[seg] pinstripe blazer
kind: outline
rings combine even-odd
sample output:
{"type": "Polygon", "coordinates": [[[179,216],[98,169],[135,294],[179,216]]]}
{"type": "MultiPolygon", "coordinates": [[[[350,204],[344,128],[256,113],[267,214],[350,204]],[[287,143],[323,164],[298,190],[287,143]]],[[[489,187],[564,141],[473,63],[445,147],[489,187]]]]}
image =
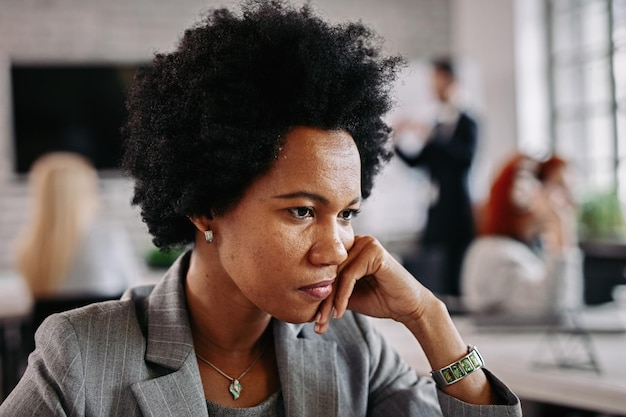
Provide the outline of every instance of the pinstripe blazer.
{"type": "MultiPolygon", "coordinates": [[[[175,263],[156,287],[137,287],[127,292],[121,300],[100,303],[49,317],[36,334],[37,349],[30,355],[28,369],[18,385],[0,407],[0,416],[208,416],[206,404],[190,331],[183,284],[190,259],[187,253],[175,263]]],[[[474,406],[463,403],[436,389],[431,378],[417,376],[384,341],[365,317],[350,313],[333,322],[325,335],[316,335],[311,324],[295,325],[273,320],[274,340],[286,416],[438,416],[477,415],[504,416],[521,415],[519,400],[500,381],[489,375],[505,406],[474,406]]]]}

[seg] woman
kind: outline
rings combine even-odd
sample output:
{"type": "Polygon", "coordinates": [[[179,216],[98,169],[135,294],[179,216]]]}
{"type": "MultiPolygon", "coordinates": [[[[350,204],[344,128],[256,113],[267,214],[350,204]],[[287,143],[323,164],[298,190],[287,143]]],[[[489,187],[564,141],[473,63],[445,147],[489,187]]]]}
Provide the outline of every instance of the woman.
{"type": "Polygon", "coordinates": [[[575,208],[564,175],[567,166],[564,160],[554,156],[540,163],[525,155],[519,154],[512,157],[504,166],[493,182],[485,209],[482,233],[471,245],[464,262],[463,275],[464,304],[471,312],[490,316],[490,320],[506,318],[519,318],[526,322],[558,320],[561,315],[569,309],[576,309],[582,305],[582,257],[577,245],[575,208]]]}
{"type": "Polygon", "coordinates": [[[117,297],[129,287],[139,282],[139,268],[132,251],[130,240],[125,230],[115,223],[101,220],[101,203],[97,172],[91,163],[81,155],[69,152],[51,152],[37,159],[30,170],[29,177],[32,196],[32,213],[16,243],[16,267],[24,278],[36,300],[77,296],[117,297]]]}
{"type": "Polygon", "coordinates": [[[140,75],[130,95],[125,166],[136,181],[134,200],[160,248],[193,242],[192,249],[180,258],[155,288],[137,288],[118,302],[97,305],[50,318],[38,335],[40,344],[25,378],[0,409],[6,415],[37,409],[39,415],[62,409],[75,415],[198,415],[318,416],[435,415],[485,411],[520,415],[519,401],[505,386],[480,366],[480,357],[461,339],[442,303],[405,271],[373,237],[355,237],[350,223],[371,191],[373,176],[390,156],[388,129],[380,118],[390,107],[389,87],[400,59],[382,56],[372,34],[360,24],[328,25],[305,6],[300,11],[278,2],[246,2],[241,17],[225,9],[212,12],[203,24],[187,31],[175,53],[157,55],[152,66],[140,75]],[[454,382],[437,390],[431,378],[418,377],[391,349],[360,313],[399,320],[412,330],[436,371],[454,362],[456,367],[435,375],[454,382]],[[459,373],[459,359],[476,371],[459,373]]]}

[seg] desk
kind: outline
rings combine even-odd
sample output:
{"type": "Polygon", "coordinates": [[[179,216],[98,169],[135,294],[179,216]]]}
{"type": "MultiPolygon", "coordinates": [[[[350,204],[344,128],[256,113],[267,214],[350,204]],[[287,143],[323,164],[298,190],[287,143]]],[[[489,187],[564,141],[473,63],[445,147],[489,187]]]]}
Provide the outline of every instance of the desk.
{"type": "MultiPolygon", "coordinates": [[[[479,330],[466,318],[455,318],[455,322],[466,343],[478,346],[485,360],[487,368],[505,383],[522,399],[559,405],[611,414],[626,415],[626,333],[595,333],[591,335],[592,344],[597,354],[602,373],[598,374],[592,371],[557,368],[549,366],[538,367],[534,364],[538,358],[547,363],[551,360],[548,349],[543,349],[547,333],[539,331],[509,331],[487,332],[479,330]]],[[[391,320],[381,319],[372,319],[373,323],[411,366],[421,375],[429,374],[431,370],[424,354],[411,334],[404,326],[391,320]]]]}
{"type": "Polygon", "coordinates": [[[17,383],[16,377],[20,365],[19,360],[20,356],[19,354],[22,342],[21,331],[21,326],[24,319],[30,315],[33,304],[33,300],[29,290],[23,280],[19,278],[16,274],[10,272],[0,273],[0,368],[2,376],[0,380],[0,403],[8,395],[8,391],[17,383]]]}
{"type": "Polygon", "coordinates": [[[29,290],[25,283],[17,274],[10,271],[0,272],[0,319],[18,317],[23,317],[29,314],[33,304],[33,300],[29,290]]]}

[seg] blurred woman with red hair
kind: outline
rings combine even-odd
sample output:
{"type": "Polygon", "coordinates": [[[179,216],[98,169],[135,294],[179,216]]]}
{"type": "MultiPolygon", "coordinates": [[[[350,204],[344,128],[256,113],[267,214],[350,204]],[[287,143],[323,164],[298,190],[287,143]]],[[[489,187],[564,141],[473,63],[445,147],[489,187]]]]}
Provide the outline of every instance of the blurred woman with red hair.
{"type": "Polygon", "coordinates": [[[567,185],[565,172],[568,164],[560,158],[553,157],[541,162],[522,154],[516,154],[506,162],[493,182],[484,212],[479,237],[471,244],[464,261],[462,279],[463,301],[468,310],[473,313],[503,316],[534,318],[541,320],[558,317],[564,311],[582,306],[582,256],[577,244],[576,219],[576,209],[567,185]]]}

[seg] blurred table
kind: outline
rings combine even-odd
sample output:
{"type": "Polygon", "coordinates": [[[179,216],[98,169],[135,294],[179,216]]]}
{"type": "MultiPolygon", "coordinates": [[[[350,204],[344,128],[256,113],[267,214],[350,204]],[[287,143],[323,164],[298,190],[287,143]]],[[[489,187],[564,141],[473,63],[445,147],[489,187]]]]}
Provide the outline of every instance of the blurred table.
{"type": "Polygon", "coordinates": [[[25,283],[18,275],[10,271],[0,272],[0,368],[2,376],[0,380],[0,401],[1,403],[17,382],[21,343],[22,343],[22,334],[21,327],[24,321],[31,313],[33,302],[30,292],[25,283]]]}
{"type": "MultiPolygon", "coordinates": [[[[465,317],[453,319],[466,342],[477,346],[484,357],[487,367],[522,399],[617,415],[626,415],[626,332],[604,329],[586,333],[597,362],[599,373],[591,369],[558,367],[550,347],[549,341],[562,335],[548,334],[546,329],[480,329],[465,317]]],[[[423,352],[409,331],[402,325],[391,320],[371,319],[386,338],[418,373],[424,375],[429,374],[431,369],[423,352]]],[[[579,338],[564,342],[573,350],[580,347],[575,345],[583,341],[579,338]]],[[[586,353],[583,347],[580,353],[583,359],[586,353]]]]}
{"type": "Polygon", "coordinates": [[[16,317],[22,317],[29,314],[33,304],[32,298],[26,283],[15,273],[11,271],[0,271],[0,319],[16,317]]]}

